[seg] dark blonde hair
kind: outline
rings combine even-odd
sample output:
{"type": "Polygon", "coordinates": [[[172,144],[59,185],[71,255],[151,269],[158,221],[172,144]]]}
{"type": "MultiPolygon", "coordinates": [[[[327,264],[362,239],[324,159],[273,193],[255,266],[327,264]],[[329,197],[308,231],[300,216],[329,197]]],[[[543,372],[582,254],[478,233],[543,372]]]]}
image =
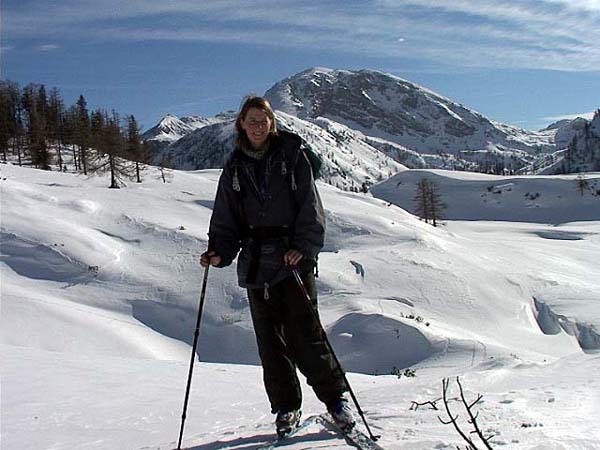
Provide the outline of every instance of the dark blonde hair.
{"type": "Polygon", "coordinates": [[[269,137],[277,134],[276,121],[274,112],[269,102],[265,98],[253,95],[245,97],[245,98],[236,119],[235,126],[236,134],[235,144],[245,148],[251,148],[251,144],[245,132],[242,128],[241,123],[244,120],[249,109],[254,108],[261,110],[268,116],[271,121],[271,125],[269,131],[269,137]]]}

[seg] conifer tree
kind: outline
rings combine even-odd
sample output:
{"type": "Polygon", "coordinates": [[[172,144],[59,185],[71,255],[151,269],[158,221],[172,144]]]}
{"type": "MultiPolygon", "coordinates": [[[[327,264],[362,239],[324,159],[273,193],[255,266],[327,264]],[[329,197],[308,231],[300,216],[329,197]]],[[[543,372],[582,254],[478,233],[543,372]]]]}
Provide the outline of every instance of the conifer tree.
{"type": "Polygon", "coordinates": [[[172,165],[170,159],[166,157],[165,157],[159,162],[158,167],[159,173],[161,180],[162,178],[163,183],[167,183],[167,181],[173,178],[173,175],[171,171],[172,165]]]}
{"type": "Polygon", "coordinates": [[[441,220],[446,206],[442,201],[438,186],[433,182],[426,178],[421,178],[417,184],[417,186],[414,198],[415,206],[415,214],[427,223],[431,222],[433,226],[437,226],[439,220],[441,220]]]}
{"type": "Polygon", "coordinates": [[[48,148],[48,123],[47,119],[48,113],[48,104],[45,86],[43,84],[39,86],[35,99],[36,105],[36,127],[32,136],[32,156],[35,156],[35,160],[36,166],[45,170],[50,170],[51,158],[48,148]]]}
{"type": "Polygon", "coordinates": [[[132,160],[135,164],[136,182],[141,183],[141,173],[144,169],[146,164],[150,163],[150,154],[148,148],[142,141],[140,135],[140,130],[137,121],[133,115],[126,116],[126,126],[125,137],[126,141],[125,146],[125,151],[128,159],[132,160]]]}
{"type": "Polygon", "coordinates": [[[11,103],[11,99],[8,86],[6,82],[0,79],[0,151],[2,154],[2,160],[6,163],[8,156],[9,142],[14,133],[13,106],[11,103]]]}
{"type": "Polygon", "coordinates": [[[23,88],[22,99],[22,103],[26,118],[27,134],[27,147],[31,160],[31,164],[35,167],[50,170],[50,156],[47,146],[47,133],[45,116],[43,113],[46,107],[46,99],[45,88],[31,83],[23,88]]]}
{"type": "Polygon", "coordinates": [[[65,111],[63,130],[63,136],[66,144],[71,146],[72,156],[72,161],[75,171],[80,171],[80,163],[78,154],[76,141],[77,127],[78,122],[77,115],[77,105],[72,105],[65,111]]]}
{"type": "Polygon", "coordinates": [[[64,143],[65,121],[65,106],[59,90],[55,87],[50,90],[48,102],[47,118],[48,132],[48,136],[51,142],[53,142],[56,148],[57,163],[59,167],[59,170],[63,170],[63,164],[62,147],[64,143]]]}
{"type": "Polygon", "coordinates": [[[10,81],[0,80],[0,158],[7,162],[10,152],[17,157],[19,165],[30,163],[37,168],[50,169],[54,153],[60,170],[66,170],[64,148],[68,146],[72,148],[72,162],[76,171],[81,171],[85,174],[96,169],[90,165],[92,160],[102,168],[105,164],[104,159],[108,158],[115,174],[112,185],[119,184],[120,174],[127,178],[134,161],[136,168],[136,179],[141,182],[141,172],[150,159],[150,152],[141,141],[140,131],[134,116],[127,116],[123,130],[116,111],[110,119],[105,111],[95,111],[90,115],[85,98],[81,94],[75,104],[66,107],[59,90],[54,86],[48,94],[44,85],[31,83],[22,88],[10,81]],[[125,158],[131,160],[129,163],[124,162],[125,158]]]}
{"type": "Polygon", "coordinates": [[[413,200],[415,204],[415,214],[427,223],[429,223],[431,213],[430,212],[431,208],[429,202],[428,189],[429,181],[425,178],[421,178],[417,184],[417,186],[413,200]]]}
{"type": "Polygon", "coordinates": [[[45,126],[47,126],[48,106],[48,101],[45,87],[43,84],[38,87],[37,94],[35,98],[36,106],[37,113],[39,114],[41,120],[45,126]]]}
{"type": "Polygon", "coordinates": [[[581,173],[579,173],[576,180],[577,186],[578,191],[579,191],[581,196],[583,196],[585,191],[589,188],[589,183],[585,176],[585,174],[581,173]]]}
{"type": "Polygon", "coordinates": [[[433,182],[429,182],[429,190],[428,194],[430,199],[429,201],[431,210],[431,218],[433,226],[437,226],[439,220],[443,219],[443,212],[446,208],[446,204],[442,200],[438,185],[433,182]]]}
{"type": "Polygon", "coordinates": [[[79,155],[80,167],[83,173],[87,175],[88,169],[88,160],[89,146],[90,130],[89,115],[87,107],[87,102],[81,94],[76,104],[74,122],[74,142],[79,148],[79,155]]]}
{"type": "Polygon", "coordinates": [[[90,115],[90,126],[89,141],[90,147],[95,149],[97,153],[98,152],[104,153],[104,145],[103,140],[105,137],[105,129],[108,118],[106,112],[99,109],[94,111],[90,115]]]}
{"type": "Polygon", "coordinates": [[[10,98],[10,103],[12,106],[12,112],[13,116],[12,123],[13,127],[12,130],[12,153],[17,155],[17,160],[20,167],[23,163],[23,149],[26,131],[25,132],[24,119],[24,112],[21,100],[21,90],[17,83],[8,82],[8,91],[10,98]]]}
{"type": "MultiPolygon", "coordinates": [[[[110,188],[119,188],[123,186],[125,178],[132,179],[135,175],[133,163],[125,158],[126,154],[125,149],[125,139],[121,131],[120,124],[120,118],[114,110],[110,118],[106,112],[102,112],[102,125],[99,129],[99,135],[95,140],[96,147],[94,150],[91,166],[94,172],[106,172],[111,174],[111,181],[110,188]]],[[[98,127],[97,111],[94,115],[96,123],[94,127],[98,127]]]]}

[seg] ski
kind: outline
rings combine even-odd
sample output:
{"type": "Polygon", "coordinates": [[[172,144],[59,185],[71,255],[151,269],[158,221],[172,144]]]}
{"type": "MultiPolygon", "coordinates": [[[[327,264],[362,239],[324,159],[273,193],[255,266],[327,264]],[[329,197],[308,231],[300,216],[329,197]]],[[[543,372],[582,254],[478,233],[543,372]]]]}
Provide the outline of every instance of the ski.
{"type": "Polygon", "coordinates": [[[318,415],[318,420],[327,428],[343,436],[348,444],[361,450],[385,450],[355,426],[350,430],[348,431],[341,429],[330,416],[326,414],[318,415]]]}
{"type": "Polygon", "coordinates": [[[269,443],[263,446],[256,449],[257,450],[271,450],[275,449],[280,446],[286,445],[286,441],[301,431],[318,422],[320,417],[315,415],[309,417],[303,421],[296,427],[284,436],[276,439],[269,443]]]}

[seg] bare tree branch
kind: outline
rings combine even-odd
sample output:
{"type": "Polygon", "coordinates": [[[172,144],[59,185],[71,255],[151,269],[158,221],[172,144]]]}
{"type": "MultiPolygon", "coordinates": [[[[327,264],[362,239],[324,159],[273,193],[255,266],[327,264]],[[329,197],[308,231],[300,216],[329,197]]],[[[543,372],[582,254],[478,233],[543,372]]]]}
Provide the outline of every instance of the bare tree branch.
{"type": "MultiPolygon", "coordinates": [[[[477,435],[488,450],[493,450],[488,441],[496,435],[485,436],[478,425],[477,420],[479,413],[473,411],[474,406],[478,404],[483,397],[480,393],[474,401],[468,402],[465,396],[463,388],[459,378],[457,376],[456,381],[459,387],[460,393],[460,398],[453,399],[461,401],[466,410],[469,417],[466,422],[473,426],[474,430],[470,431],[468,435],[477,435]]],[[[450,381],[447,377],[442,380],[443,392],[443,401],[448,420],[444,420],[438,416],[439,421],[446,425],[452,424],[458,433],[468,445],[466,450],[480,450],[475,443],[461,428],[458,422],[459,414],[454,415],[450,410],[449,403],[452,399],[448,398],[448,393],[450,381]]],[[[459,445],[456,449],[460,450],[459,445]]]]}
{"type": "Polygon", "coordinates": [[[438,410],[437,403],[438,401],[442,399],[441,397],[434,400],[424,402],[420,403],[415,401],[412,401],[409,410],[418,410],[419,407],[427,405],[431,405],[431,409],[436,410],[438,410]]]}
{"type": "Polygon", "coordinates": [[[460,436],[472,447],[476,449],[477,448],[473,442],[462,430],[458,424],[457,420],[459,416],[458,415],[454,416],[453,415],[449,408],[448,391],[450,381],[447,377],[442,380],[443,390],[443,400],[445,409],[448,416],[450,420],[448,422],[444,422],[440,417],[438,417],[441,422],[445,424],[452,424],[460,436]]]}
{"type": "Polygon", "coordinates": [[[470,422],[473,426],[476,433],[484,444],[488,450],[493,450],[488,441],[492,437],[485,437],[481,431],[477,422],[477,415],[474,415],[472,411],[472,407],[481,401],[482,397],[483,398],[481,394],[479,394],[476,400],[469,405],[466,401],[462,385],[459,378],[457,377],[456,381],[459,387],[460,393],[461,398],[471,419],[470,422]]]}

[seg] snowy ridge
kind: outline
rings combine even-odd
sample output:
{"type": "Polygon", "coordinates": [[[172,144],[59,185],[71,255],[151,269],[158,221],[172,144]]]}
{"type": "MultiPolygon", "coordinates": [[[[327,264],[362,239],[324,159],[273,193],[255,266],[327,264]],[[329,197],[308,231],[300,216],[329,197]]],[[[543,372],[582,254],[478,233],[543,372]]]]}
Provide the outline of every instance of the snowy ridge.
{"type": "Polygon", "coordinates": [[[142,139],[146,141],[153,141],[171,143],[177,141],[187,134],[195,130],[220,121],[220,117],[210,118],[206,118],[198,116],[185,116],[180,118],[171,114],[167,114],[159,123],[142,134],[142,139]]]}
{"type": "MultiPolygon", "coordinates": [[[[500,448],[538,449],[599,449],[600,383],[593,374],[598,372],[600,283],[594,274],[600,249],[600,216],[591,216],[580,222],[582,211],[600,211],[593,203],[573,197],[573,209],[554,208],[552,221],[482,222],[478,218],[500,220],[516,205],[507,200],[518,184],[512,180],[480,174],[436,171],[404,171],[395,176],[427,175],[443,181],[445,199],[474,198],[482,193],[482,182],[493,186],[506,204],[491,218],[487,205],[473,201],[471,222],[452,221],[435,229],[388,201],[340,190],[319,182],[327,217],[326,247],[320,257],[319,298],[320,314],[364,410],[385,449],[457,448],[461,439],[437,420],[438,410],[408,410],[411,403],[439,398],[441,377],[460,375],[472,398],[479,391],[486,397],[479,417],[495,437],[491,443],[500,448]],[[407,368],[417,370],[414,379],[390,374],[407,368]]],[[[177,436],[201,279],[198,255],[203,251],[219,171],[176,172],[166,185],[149,172],[144,183],[117,190],[107,188],[109,180],[2,165],[2,260],[2,320],[3,444],[6,448],[171,449],[177,436]]],[[[211,270],[198,352],[202,363],[197,363],[184,442],[193,449],[257,447],[273,439],[273,423],[263,390],[245,293],[237,286],[234,267],[211,270]]],[[[539,201],[558,202],[557,197],[570,198],[574,177],[521,177],[540,192],[539,201]]],[[[289,448],[347,448],[340,438],[316,427],[289,443],[289,448]]],[[[322,413],[323,408],[305,385],[305,416],[322,413]]],[[[449,213],[461,203],[449,203],[449,213]]]]}

